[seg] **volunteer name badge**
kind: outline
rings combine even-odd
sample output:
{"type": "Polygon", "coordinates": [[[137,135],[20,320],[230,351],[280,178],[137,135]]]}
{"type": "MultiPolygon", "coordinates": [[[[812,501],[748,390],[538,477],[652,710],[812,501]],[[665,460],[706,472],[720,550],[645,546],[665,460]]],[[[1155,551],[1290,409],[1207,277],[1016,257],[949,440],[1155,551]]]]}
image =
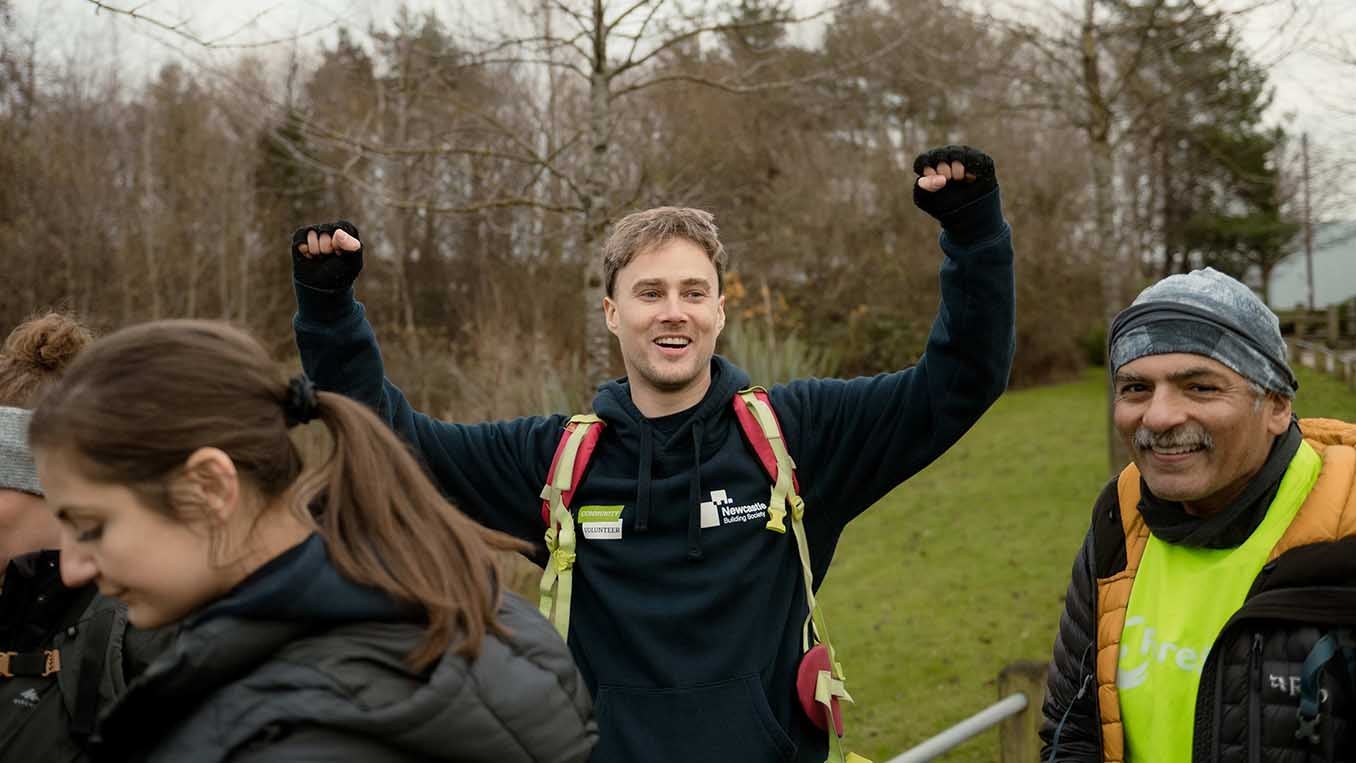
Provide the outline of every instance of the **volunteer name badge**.
{"type": "Polygon", "coordinates": [[[582,506],[579,511],[577,521],[581,528],[583,537],[590,540],[618,540],[622,538],[622,517],[623,505],[600,506],[596,505],[582,506]]]}

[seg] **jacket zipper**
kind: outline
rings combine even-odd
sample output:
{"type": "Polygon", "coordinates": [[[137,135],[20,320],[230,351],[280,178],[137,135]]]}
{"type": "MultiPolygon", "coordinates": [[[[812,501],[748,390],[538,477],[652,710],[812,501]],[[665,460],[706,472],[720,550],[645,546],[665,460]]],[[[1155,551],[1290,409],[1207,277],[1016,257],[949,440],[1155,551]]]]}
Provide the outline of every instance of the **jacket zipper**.
{"type": "Polygon", "coordinates": [[[1248,703],[1249,722],[1248,735],[1248,763],[1261,763],[1262,759],[1262,713],[1261,709],[1263,637],[1260,632],[1254,632],[1252,639],[1252,645],[1249,664],[1249,680],[1248,703]]]}
{"type": "MultiPolygon", "coordinates": [[[[1199,682],[1192,736],[1192,763],[1220,763],[1221,753],[1219,746],[1220,730],[1223,712],[1223,683],[1218,674],[1220,670],[1218,656],[1213,650],[1205,664],[1199,682]],[[1208,723],[1203,708],[1208,706],[1211,710],[1208,723]]],[[[1221,634],[1216,643],[1223,640],[1225,634],[1221,634]]]]}
{"type": "MultiPolygon", "coordinates": [[[[1101,718],[1100,703],[1097,698],[1099,690],[1097,679],[1096,661],[1098,636],[1097,627],[1099,621],[1096,543],[1096,527],[1089,534],[1089,553],[1087,561],[1090,575],[1091,605],[1093,632],[1090,644],[1092,648],[1092,680],[1093,706],[1097,722],[1094,724],[1096,736],[1097,749],[1103,749],[1104,739],[1101,718]]],[[[1118,512],[1114,504],[1108,513],[1112,520],[1119,523],[1118,512]]],[[[1086,688],[1087,680],[1086,674],[1080,677],[1081,684],[1086,688]]]]}

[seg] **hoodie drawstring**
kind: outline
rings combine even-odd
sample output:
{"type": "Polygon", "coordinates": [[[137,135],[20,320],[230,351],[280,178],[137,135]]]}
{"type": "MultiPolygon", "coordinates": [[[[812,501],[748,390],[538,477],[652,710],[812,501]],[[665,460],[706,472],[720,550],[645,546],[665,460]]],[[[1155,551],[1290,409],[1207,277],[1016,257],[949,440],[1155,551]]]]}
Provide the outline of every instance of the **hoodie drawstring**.
{"type": "Polygon", "coordinates": [[[701,542],[701,480],[700,476],[701,460],[701,447],[703,436],[703,427],[700,419],[696,419],[692,425],[694,456],[694,462],[691,472],[689,502],[690,508],[688,532],[688,555],[689,559],[697,560],[702,558],[703,554],[701,542]]]}
{"type": "Polygon", "coordinates": [[[640,431],[639,469],[637,481],[637,495],[636,499],[637,509],[635,527],[636,532],[647,532],[651,501],[651,473],[653,450],[653,443],[651,430],[649,426],[641,426],[640,431]]]}

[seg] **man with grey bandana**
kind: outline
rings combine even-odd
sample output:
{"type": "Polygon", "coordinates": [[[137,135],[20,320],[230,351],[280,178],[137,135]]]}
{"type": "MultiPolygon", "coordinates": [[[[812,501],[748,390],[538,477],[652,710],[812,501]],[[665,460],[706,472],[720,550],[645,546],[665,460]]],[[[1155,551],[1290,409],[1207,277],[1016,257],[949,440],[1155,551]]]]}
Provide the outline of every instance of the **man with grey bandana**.
{"type": "Polygon", "coordinates": [[[1109,343],[1116,434],[1129,445],[1134,462],[1106,486],[1095,504],[1092,524],[1074,566],[1051,662],[1042,730],[1043,760],[1171,763],[1191,761],[1326,760],[1356,761],[1356,465],[1356,426],[1328,419],[1295,420],[1291,408],[1299,385],[1290,367],[1276,317],[1244,284],[1208,268],[1167,278],[1144,290],[1113,322],[1109,343]]]}

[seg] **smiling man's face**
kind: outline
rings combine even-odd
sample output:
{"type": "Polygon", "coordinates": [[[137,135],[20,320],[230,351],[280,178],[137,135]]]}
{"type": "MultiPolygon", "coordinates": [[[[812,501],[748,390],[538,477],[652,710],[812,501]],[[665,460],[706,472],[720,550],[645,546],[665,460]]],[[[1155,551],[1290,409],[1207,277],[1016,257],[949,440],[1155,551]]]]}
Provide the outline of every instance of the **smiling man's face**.
{"type": "Polygon", "coordinates": [[[1188,512],[1205,517],[1230,505],[1265,462],[1276,436],[1286,431],[1291,421],[1291,401],[1273,394],[1260,397],[1244,377],[1214,359],[1184,352],[1142,357],[1124,365],[1115,374],[1114,424],[1131,451],[1135,463],[1154,496],[1183,503],[1188,512]]]}
{"type": "Polygon", "coordinates": [[[649,417],[682,410],[698,403],[710,384],[710,363],[720,331],[724,325],[724,296],[719,293],[716,267],[703,249],[687,239],[675,238],[639,253],[617,273],[613,296],[604,299],[604,311],[608,328],[618,338],[634,402],[649,417]]]}

